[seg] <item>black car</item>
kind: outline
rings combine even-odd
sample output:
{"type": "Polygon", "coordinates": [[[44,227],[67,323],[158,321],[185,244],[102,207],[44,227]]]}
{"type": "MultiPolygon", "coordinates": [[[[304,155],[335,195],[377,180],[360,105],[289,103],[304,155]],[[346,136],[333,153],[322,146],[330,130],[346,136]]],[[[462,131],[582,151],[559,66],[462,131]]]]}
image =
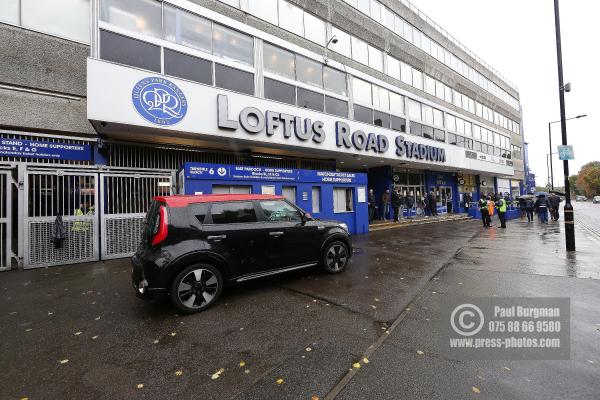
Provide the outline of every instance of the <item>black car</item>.
{"type": "Polygon", "coordinates": [[[187,313],[202,311],[216,302],[225,284],[245,281],[299,269],[320,265],[329,273],[339,273],[345,269],[352,254],[352,245],[347,226],[338,222],[317,220],[280,196],[266,195],[196,195],[155,197],[146,216],[146,225],[141,244],[132,259],[133,268],[132,277],[134,289],[139,297],[148,298],[157,293],[167,293],[176,307],[187,313]]]}

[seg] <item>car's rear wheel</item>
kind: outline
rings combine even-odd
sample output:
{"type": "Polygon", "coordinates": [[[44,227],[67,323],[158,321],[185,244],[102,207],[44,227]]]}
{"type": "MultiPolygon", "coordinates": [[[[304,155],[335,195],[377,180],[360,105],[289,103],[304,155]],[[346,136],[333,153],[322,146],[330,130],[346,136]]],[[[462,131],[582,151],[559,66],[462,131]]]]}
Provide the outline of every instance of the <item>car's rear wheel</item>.
{"type": "Polygon", "coordinates": [[[212,306],[220,296],[223,285],[223,281],[222,276],[218,269],[209,264],[196,264],[186,268],[179,273],[174,280],[171,286],[170,295],[172,303],[179,309],[186,313],[193,313],[202,311],[212,306]]]}
{"type": "Polygon", "coordinates": [[[326,246],[323,256],[322,265],[326,272],[333,274],[342,272],[346,267],[349,261],[350,256],[348,246],[344,242],[340,241],[334,241],[326,246]]]}

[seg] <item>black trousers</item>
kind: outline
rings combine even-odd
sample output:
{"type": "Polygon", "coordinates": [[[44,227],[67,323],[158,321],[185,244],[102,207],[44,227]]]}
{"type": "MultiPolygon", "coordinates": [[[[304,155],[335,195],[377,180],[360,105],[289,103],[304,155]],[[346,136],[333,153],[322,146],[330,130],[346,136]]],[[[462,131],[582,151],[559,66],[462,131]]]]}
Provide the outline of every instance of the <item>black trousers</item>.
{"type": "Polygon", "coordinates": [[[392,205],[393,215],[392,220],[396,221],[398,220],[399,212],[399,205],[392,205]]]}
{"type": "Polygon", "coordinates": [[[498,214],[501,225],[501,228],[506,228],[506,212],[499,212],[498,214]]]}
{"type": "Polygon", "coordinates": [[[486,209],[481,209],[481,215],[484,228],[485,227],[489,227],[491,222],[488,210],[486,209]]]}
{"type": "Polygon", "coordinates": [[[526,209],[526,211],[528,222],[529,222],[533,221],[534,217],[534,210],[532,209],[526,209]]]}

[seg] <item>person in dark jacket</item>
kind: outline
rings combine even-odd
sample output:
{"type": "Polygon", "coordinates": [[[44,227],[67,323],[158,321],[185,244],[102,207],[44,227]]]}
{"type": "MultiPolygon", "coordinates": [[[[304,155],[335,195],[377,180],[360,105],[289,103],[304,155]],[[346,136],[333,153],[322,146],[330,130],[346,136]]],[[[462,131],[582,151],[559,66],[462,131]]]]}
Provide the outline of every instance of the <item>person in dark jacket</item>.
{"type": "Polygon", "coordinates": [[[528,222],[532,222],[534,217],[534,213],[535,203],[533,199],[526,199],[528,200],[524,200],[525,206],[525,211],[527,216],[528,222]]]}
{"type": "Polygon", "coordinates": [[[488,199],[482,196],[479,201],[478,204],[480,211],[483,224],[483,227],[486,228],[490,227],[491,223],[491,221],[488,210],[488,199]]]}
{"type": "Polygon", "coordinates": [[[399,221],[399,211],[401,203],[401,199],[396,189],[391,190],[391,201],[392,211],[393,213],[392,220],[397,221],[399,221]]]}
{"type": "Polygon", "coordinates": [[[524,219],[526,214],[526,199],[519,197],[518,200],[518,204],[520,212],[520,219],[524,219]]]}
{"type": "Polygon", "coordinates": [[[389,215],[390,206],[389,201],[390,203],[390,190],[386,189],[384,193],[382,194],[383,214],[383,220],[386,221],[389,215]]]}
{"type": "Polygon", "coordinates": [[[554,221],[558,221],[559,217],[559,209],[561,200],[560,197],[555,194],[551,194],[548,198],[548,202],[550,206],[550,211],[551,219],[554,221]]]}
{"type": "Polygon", "coordinates": [[[430,208],[430,212],[432,216],[437,216],[437,199],[435,195],[433,188],[428,195],[429,198],[428,203],[430,208]]]}
{"type": "Polygon", "coordinates": [[[411,217],[411,213],[413,209],[414,205],[414,198],[412,194],[413,193],[409,194],[406,194],[405,198],[405,202],[407,209],[407,218],[410,219],[411,217]]]}
{"type": "Polygon", "coordinates": [[[372,223],[374,219],[376,204],[376,197],[375,197],[373,189],[369,189],[368,200],[368,207],[369,223],[372,223]]]}
{"type": "Polygon", "coordinates": [[[535,207],[542,223],[548,223],[548,213],[549,203],[545,195],[540,195],[535,204],[535,207]]]}

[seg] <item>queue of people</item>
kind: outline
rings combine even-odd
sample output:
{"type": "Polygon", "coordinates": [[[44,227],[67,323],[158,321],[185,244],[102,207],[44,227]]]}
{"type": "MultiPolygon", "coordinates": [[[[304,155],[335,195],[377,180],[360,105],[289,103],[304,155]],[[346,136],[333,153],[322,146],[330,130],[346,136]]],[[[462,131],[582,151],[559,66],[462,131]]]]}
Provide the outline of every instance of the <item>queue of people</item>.
{"type": "Polygon", "coordinates": [[[414,194],[405,192],[401,194],[400,190],[394,190],[386,189],[381,197],[382,211],[381,215],[373,189],[369,189],[368,196],[368,203],[369,223],[372,223],[375,219],[387,221],[400,221],[406,212],[406,219],[411,219],[411,215],[416,214],[416,207],[423,209],[426,216],[437,216],[437,199],[432,189],[424,198],[416,200],[420,203],[416,205],[414,194]]]}
{"type": "Polygon", "coordinates": [[[482,195],[478,203],[479,208],[481,215],[483,226],[485,228],[491,227],[492,217],[497,210],[498,217],[500,222],[500,228],[506,229],[506,213],[509,207],[512,203],[511,197],[509,193],[501,193],[495,194],[491,193],[487,195],[482,195]]]}

